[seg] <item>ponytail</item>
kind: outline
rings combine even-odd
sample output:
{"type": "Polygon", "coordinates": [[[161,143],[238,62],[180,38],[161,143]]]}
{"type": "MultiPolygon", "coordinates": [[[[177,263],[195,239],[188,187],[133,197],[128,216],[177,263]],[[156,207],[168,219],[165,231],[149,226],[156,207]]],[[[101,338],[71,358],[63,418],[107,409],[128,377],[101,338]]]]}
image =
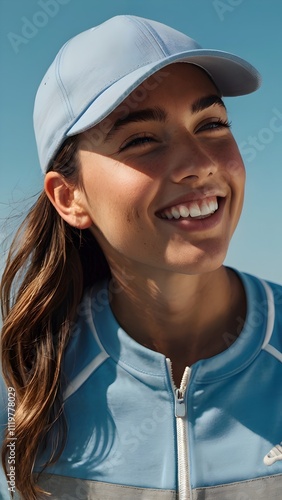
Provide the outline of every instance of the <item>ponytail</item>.
{"type": "MultiPolygon", "coordinates": [[[[71,324],[75,320],[77,308],[84,288],[103,276],[109,274],[109,269],[103,254],[95,239],[87,229],[82,233],[67,224],[59,215],[44,192],[43,192],[18,231],[10,249],[0,289],[1,293],[3,322],[1,348],[3,376],[8,387],[13,387],[16,395],[15,421],[16,425],[16,487],[23,497],[34,500],[44,492],[36,485],[33,470],[38,451],[43,448],[47,438],[52,444],[52,452],[45,466],[55,462],[62,452],[66,438],[66,426],[63,412],[61,367],[64,350],[69,338],[71,324]]],[[[72,137],[63,147],[52,167],[73,182],[79,182],[78,178],[79,174],[75,157],[75,143],[72,137]]],[[[7,433],[2,450],[2,462],[7,475],[7,450],[8,438],[7,433]]]]}

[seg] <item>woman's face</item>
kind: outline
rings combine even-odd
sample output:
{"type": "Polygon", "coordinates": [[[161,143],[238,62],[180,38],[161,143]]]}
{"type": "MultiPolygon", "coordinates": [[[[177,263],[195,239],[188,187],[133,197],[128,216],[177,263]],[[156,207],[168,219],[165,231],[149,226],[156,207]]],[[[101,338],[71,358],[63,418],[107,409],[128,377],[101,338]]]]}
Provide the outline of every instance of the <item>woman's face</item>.
{"type": "Polygon", "coordinates": [[[97,126],[81,135],[79,147],[82,180],[84,188],[80,194],[80,200],[93,222],[91,228],[111,264],[126,268],[130,261],[131,270],[149,275],[153,272],[177,272],[189,274],[197,274],[214,270],[222,264],[231,238],[239,219],[243,202],[245,171],[236,143],[227,124],[227,114],[217,89],[202,69],[189,64],[180,63],[170,65],[154,75],[129,96],[110,116],[97,126]]]}

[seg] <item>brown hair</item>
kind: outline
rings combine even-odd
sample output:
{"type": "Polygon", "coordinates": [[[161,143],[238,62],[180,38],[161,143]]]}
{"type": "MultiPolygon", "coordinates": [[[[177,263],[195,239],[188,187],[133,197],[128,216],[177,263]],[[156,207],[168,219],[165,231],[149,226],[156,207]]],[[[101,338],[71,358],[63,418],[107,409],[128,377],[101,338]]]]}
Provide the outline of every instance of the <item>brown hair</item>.
{"type": "MultiPolygon", "coordinates": [[[[10,249],[0,288],[3,323],[1,343],[2,368],[5,381],[8,387],[13,387],[16,395],[16,409],[15,413],[16,431],[16,488],[23,497],[32,500],[37,498],[44,493],[37,485],[33,473],[34,464],[39,450],[43,448],[47,440],[52,443],[52,453],[44,467],[56,461],[62,452],[66,437],[66,426],[63,412],[61,363],[65,347],[68,341],[71,325],[75,318],[78,305],[84,288],[110,273],[106,260],[98,244],[89,230],[80,231],[70,226],[60,217],[43,191],[17,232],[10,249]]],[[[60,173],[71,183],[75,185],[80,183],[79,167],[76,152],[76,138],[70,138],[64,144],[50,168],[60,173]]],[[[7,433],[2,448],[2,462],[7,475],[7,446],[8,442],[7,433]]]]}

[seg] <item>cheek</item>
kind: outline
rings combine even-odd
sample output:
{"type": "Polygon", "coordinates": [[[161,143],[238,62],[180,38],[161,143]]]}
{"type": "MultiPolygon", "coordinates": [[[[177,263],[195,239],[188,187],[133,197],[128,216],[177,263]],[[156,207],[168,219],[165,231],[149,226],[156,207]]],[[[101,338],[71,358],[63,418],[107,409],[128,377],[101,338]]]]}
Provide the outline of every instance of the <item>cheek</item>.
{"type": "Polygon", "coordinates": [[[243,185],[244,187],[246,174],[245,171],[245,167],[240,153],[237,144],[232,137],[232,141],[230,141],[222,151],[222,165],[224,165],[224,169],[226,174],[229,178],[230,182],[234,183],[238,185],[238,187],[243,185]]]}
{"type": "Polygon", "coordinates": [[[245,183],[245,176],[246,178],[245,168],[242,160],[240,156],[238,159],[236,159],[228,160],[226,164],[226,170],[230,177],[239,183],[245,183]]]}
{"type": "Polygon", "coordinates": [[[150,204],[154,198],[157,187],[155,182],[147,176],[126,166],[118,165],[114,172],[111,168],[106,174],[100,175],[97,171],[94,179],[85,178],[86,191],[90,215],[95,225],[99,228],[101,232],[108,231],[116,232],[119,231],[125,231],[127,225],[131,230],[134,223],[141,231],[143,223],[146,219],[150,204]]]}

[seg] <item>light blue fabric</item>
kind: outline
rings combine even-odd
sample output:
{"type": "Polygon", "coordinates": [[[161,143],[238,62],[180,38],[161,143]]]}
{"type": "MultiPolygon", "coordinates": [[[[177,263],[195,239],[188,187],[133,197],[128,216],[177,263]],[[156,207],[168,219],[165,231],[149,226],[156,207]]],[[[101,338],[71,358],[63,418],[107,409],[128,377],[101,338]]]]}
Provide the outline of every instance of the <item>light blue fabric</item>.
{"type": "MultiPolygon", "coordinates": [[[[177,447],[174,411],[174,397],[165,357],[138,344],[121,329],[111,311],[107,294],[107,283],[97,289],[88,290],[80,307],[76,324],[65,354],[64,364],[69,384],[66,388],[65,411],[69,429],[66,446],[60,460],[47,471],[58,475],[122,485],[177,490],[177,447]]],[[[192,367],[187,396],[191,485],[192,489],[282,474],[282,459],[270,466],[264,464],[264,456],[276,445],[282,441],[282,392],[281,388],[282,372],[282,287],[264,282],[246,274],[240,274],[247,294],[247,315],[244,328],[237,340],[221,354],[195,363],[192,367]]],[[[225,342],[231,343],[227,333],[225,342]]]]}

